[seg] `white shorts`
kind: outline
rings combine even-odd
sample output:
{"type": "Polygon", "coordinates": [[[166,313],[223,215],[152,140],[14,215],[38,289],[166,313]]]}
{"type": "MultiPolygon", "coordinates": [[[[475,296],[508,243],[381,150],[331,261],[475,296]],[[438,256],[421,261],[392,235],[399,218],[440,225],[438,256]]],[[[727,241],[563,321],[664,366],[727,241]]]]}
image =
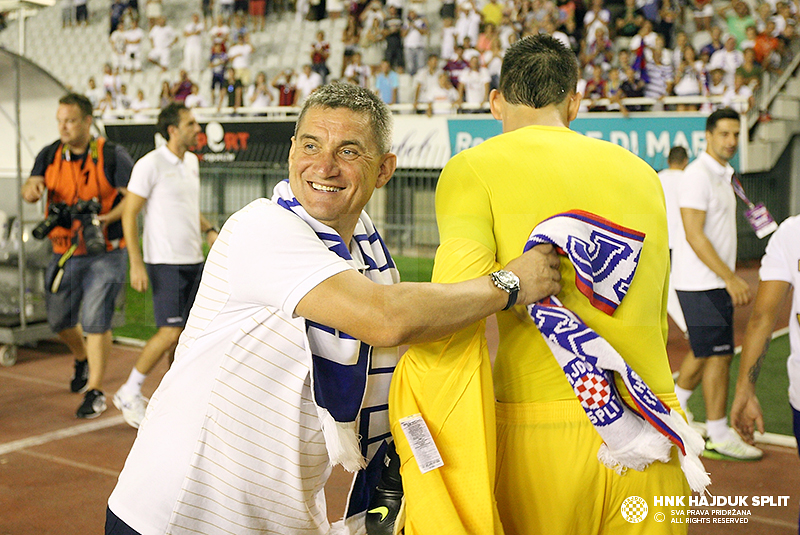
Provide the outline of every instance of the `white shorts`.
{"type": "Polygon", "coordinates": [[[161,67],[165,68],[169,68],[170,50],[168,49],[151,49],[148,55],[148,60],[158,63],[161,67]]]}

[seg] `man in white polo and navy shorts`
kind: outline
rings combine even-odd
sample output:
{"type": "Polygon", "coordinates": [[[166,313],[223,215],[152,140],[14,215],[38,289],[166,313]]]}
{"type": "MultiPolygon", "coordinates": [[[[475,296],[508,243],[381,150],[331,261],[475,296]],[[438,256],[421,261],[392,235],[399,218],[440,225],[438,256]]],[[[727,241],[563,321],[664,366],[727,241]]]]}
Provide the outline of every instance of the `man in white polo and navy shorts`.
{"type": "Polygon", "coordinates": [[[173,353],[197,292],[203,267],[202,235],[206,237],[209,247],[217,237],[217,231],[199,211],[199,165],[197,156],[187,149],[196,145],[200,127],[192,114],[182,103],[172,103],[160,111],[156,130],[168,143],[143,156],[135,165],[131,175],[131,196],[126,200],[122,216],[124,235],[131,241],[130,281],[133,288],[140,292],[146,291],[149,278],[153,291],[154,315],[158,331],[146,344],[127,381],[114,396],[113,401],[129,425],[137,428],[144,416],[148,400],[141,395],[141,386],[147,375],[165,352],[173,353]],[[144,256],[140,250],[137,216],[144,209],[144,256]]]}
{"type": "Polygon", "coordinates": [[[678,196],[685,237],[674,244],[672,278],[686,321],[692,351],[684,358],[676,384],[676,395],[684,410],[693,391],[702,380],[706,409],[708,438],[705,457],[733,460],[754,460],[762,458],[762,451],[744,442],[728,425],[726,414],[730,364],[733,352],[733,308],[748,304],[752,297],[749,284],[735,273],[737,241],[736,226],[736,198],[732,185],[733,169],[729,163],[737,152],[740,127],[739,113],[727,108],[715,111],[708,118],[706,124],[706,149],[685,170],[680,182],[678,196]]]}

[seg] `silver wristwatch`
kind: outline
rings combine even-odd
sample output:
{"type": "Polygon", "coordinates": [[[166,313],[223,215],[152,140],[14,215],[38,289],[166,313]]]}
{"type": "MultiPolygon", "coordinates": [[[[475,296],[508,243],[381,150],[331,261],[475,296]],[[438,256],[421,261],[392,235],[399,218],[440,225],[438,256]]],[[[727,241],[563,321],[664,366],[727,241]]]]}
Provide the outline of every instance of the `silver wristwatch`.
{"type": "Polygon", "coordinates": [[[508,303],[502,310],[507,310],[515,304],[517,299],[520,287],[520,280],[514,273],[504,270],[499,270],[490,274],[492,282],[499,288],[505,291],[509,294],[508,303]]]}

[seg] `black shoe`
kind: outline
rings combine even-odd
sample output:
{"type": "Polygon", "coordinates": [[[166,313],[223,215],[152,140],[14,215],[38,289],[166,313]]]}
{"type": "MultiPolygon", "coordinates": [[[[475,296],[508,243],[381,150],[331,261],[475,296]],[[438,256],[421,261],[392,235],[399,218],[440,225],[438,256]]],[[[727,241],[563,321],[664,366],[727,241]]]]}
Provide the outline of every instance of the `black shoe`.
{"type": "Polygon", "coordinates": [[[366,530],[368,535],[395,535],[401,532],[404,522],[404,496],[400,471],[400,459],[392,442],[388,447],[385,459],[385,465],[380,480],[371,500],[366,515],[366,530]]]}
{"type": "Polygon", "coordinates": [[[78,407],[76,414],[77,418],[83,418],[88,419],[95,418],[101,415],[107,408],[106,399],[103,393],[95,388],[86,392],[83,403],[78,407]]]}
{"type": "Polygon", "coordinates": [[[74,373],[70,385],[70,390],[75,393],[82,392],[86,386],[88,379],[88,361],[86,360],[80,361],[75,359],[74,366],[74,373]]]}

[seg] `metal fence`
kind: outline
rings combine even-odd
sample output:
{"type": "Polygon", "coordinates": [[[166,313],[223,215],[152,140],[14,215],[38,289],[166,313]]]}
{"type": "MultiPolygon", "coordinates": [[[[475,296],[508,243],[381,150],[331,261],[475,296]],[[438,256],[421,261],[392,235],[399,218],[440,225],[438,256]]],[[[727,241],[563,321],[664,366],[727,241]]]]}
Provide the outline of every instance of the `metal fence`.
{"type": "MultiPolygon", "coordinates": [[[[418,257],[433,257],[439,241],[435,217],[434,196],[440,169],[398,169],[388,184],[375,192],[366,208],[393,254],[418,257]]],[[[288,176],[287,164],[283,163],[228,166],[203,166],[201,173],[201,209],[211,220],[221,224],[232,214],[253,200],[262,197],[271,197],[274,186],[288,176]]],[[[785,179],[789,170],[789,156],[787,152],[770,172],[746,175],[741,178],[749,196],[756,202],[764,202],[778,222],[788,216],[788,183],[785,179]]],[[[758,239],[742,215],[743,205],[739,203],[738,228],[738,260],[743,261],[760,259],[763,254],[767,239],[758,239]]]]}
{"type": "MultiPolygon", "coordinates": [[[[388,185],[376,191],[366,208],[393,254],[412,256],[433,256],[438,245],[438,234],[434,211],[434,193],[440,169],[401,169],[396,171],[388,185]]],[[[201,173],[200,207],[203,213],[212,220],[222,224],[229,216],[255,199],[262,197],[271,197],[274,186],[288,176],[287,164],[266,165],[265,164],[229,166],[202,166],[201,173]]]]}

